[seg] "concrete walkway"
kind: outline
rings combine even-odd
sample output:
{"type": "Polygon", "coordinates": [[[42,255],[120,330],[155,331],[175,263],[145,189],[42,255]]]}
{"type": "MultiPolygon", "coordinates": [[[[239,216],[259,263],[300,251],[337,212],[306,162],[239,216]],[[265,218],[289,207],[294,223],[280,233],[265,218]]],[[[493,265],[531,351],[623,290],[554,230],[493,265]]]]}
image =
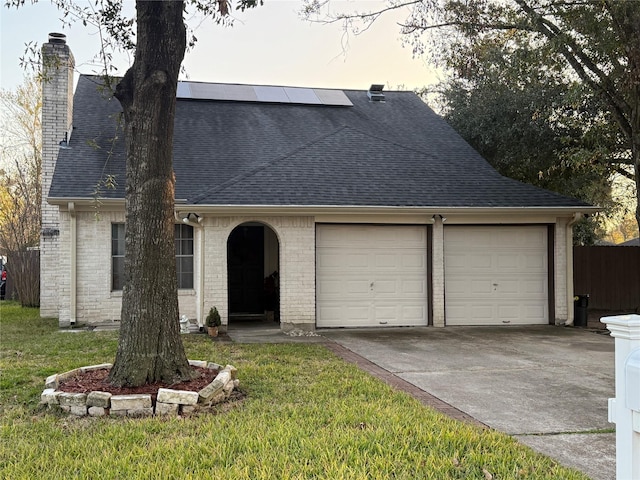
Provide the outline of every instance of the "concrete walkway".
{"type": "Polygon", "coordinates": [[[522,443],[557,460],[561,464],[579,469],[595,480],[610,480],[615,478],[615,434],[601,432],[615,427],[607,421],[607,399],[614,396],[614,340],[605,333],[582,329],[548,326],[514,327],[480,327],[345,329],[319,330],[316,337],[286,337],[277,328],[229,330],[229,335],[233,341],[244,343],[261,342],[329,342],[329,347],[341,356],[398,388],[408,391],[425,403],[461,420],[490,427],[514,436],[522,443]]]}

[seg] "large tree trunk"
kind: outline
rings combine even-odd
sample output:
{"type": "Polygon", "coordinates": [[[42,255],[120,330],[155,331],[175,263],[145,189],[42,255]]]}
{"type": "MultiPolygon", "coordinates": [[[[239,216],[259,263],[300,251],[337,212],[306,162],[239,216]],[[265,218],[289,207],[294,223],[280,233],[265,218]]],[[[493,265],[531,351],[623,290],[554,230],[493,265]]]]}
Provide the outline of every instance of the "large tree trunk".
{"type": "Polygon", "coordinates": [[[173,382],[190,377],[191,373],[180,336],[174,239],[174,178],[172,164],[172,153],[177,81],[186,46],[186,35],[182,1],[136,1],[137,29],[135,61],[117,87],[116,95],[124,110],[127,164],[126,171],[126,208],[125,283],[123,291],[120,337],[115,361],[110,376],[110,383],[121,386],[134,386],[155,382],[173,382]]]}

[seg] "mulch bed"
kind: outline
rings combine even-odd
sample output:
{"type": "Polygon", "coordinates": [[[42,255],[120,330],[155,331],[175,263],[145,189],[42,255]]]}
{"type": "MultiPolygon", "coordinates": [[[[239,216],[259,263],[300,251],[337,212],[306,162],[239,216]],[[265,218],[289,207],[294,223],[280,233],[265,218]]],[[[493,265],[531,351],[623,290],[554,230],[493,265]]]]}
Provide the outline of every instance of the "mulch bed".
{"type": "Polygon", "coordinates": [[[172,384],[160,383],[148,384],[137,387],[116,387],[108,383],[109,369],[102,369],[85,372],[81,372],[74,376],[64,380],[60,381],[57,390],[69,393],[88,393],[92,391],[97,391],[108,392],[114,395],[145,394],[150,394],[155,404],[157,393],[160,388],[168,388],[176,390],[195,391],[199,391],[213,381],[217,375],[218,371],[205,368],[191,366],[196,376],[191,380],[172,384]]]}

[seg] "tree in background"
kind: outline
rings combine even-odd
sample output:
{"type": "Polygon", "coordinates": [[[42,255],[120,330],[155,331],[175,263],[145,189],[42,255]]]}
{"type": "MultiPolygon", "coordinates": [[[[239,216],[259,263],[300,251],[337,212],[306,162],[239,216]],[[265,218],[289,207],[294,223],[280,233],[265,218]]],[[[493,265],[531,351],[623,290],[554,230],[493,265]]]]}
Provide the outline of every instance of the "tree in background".
{"type": "MultiPolygon", "coordinates": [[[[607,214],[613,213],[616,207],[611,198],[611,182],[619,167],[618,158],[625,156],[625,145],[606,110],[588,88],[574,79],[567,78],[561,62],[546,46],[524,48],[519,43],[527,40],[517,32],[498,32],[472,45],[451,43],[447,62],[457,74],[436,88],[442,111],[448,122],[503,175],[604,207],[607,214]]],[[[590,244],[603,235],[603,216],[585,218],[574,227],[574,239],[576,244],[590,244]]]]}
{"type": "Polygon", "coordinates": [[[632,214],[628,213],[621,218],[621,219],[604,238],[612,243],[617,244],[623,243],[633,239],[637,239],[637,233],[635,227],[635,222],[632,214]]]}
{"type": "Polygon", "coordinates": [[[23,306],[39,306],[39,274],[33,251],[39,244],[40,227],[41,131],[40,118],[42,101],[40,82],[32,77],[26,77],[23,84],[14,91],[0,91],[0,106],[2,129],[0,140],[1,157],[0,168],[0,253],[8,257],[8,274],[17,295],[23,306]]]}
{"type": "MultiPolygon", "coordinates": [[[[64,16],[98,28],[106,45],[134,49],[134,63],[116,85],[114,95],[121,102],[125,121],[126,175],[125,202],[126,206],[125,269],[120,333],[117,354],[108,380],[116,386],[137,386],[154,382],[173,383],[191,378],[192,373],[180,337],[174,239],[174,179],[172,166],[173,134],[178,76],[188,42],[183,16],[187,14],[186,5],[219,23],[229,13],[229,0],[155,1],[136,0],[135,18],[127,18],[123,11],[123,2],[116,0],[98,0],[85,8],[70,0],[55,0],[55,4],[63,11],[64,16]]],[[[238,9],[256,6],[258,0],[239,0],[238,9]]],[[[10,0],[5,5],[19,7],[25,0],[10,0]]],[[[109,56],[105,49],[102,54],[107,70],[109,56]]],[[[106,78],[107,86],[115,83],[106,78]]]]}
{"type": "MultiPolygon", "coordinates": [[[[430,42],[430,56],[438,64],[446,67],[450,55],[457,57],[455,49],[461,46],[467,51],[501,33],[517,35],[518,39],[512,46],[525,53],[529,49],[545,48],[556,59],[562,59],[560,74],[581,83],[604,110],[595,111],[592,118],[596,121],[605,114],[615,122],[617,133],[624,142],[624,153],[614,158],[617,172],[632,179],[636,187],[636,220],[640,228],[640,87],[640,3],[636,0],[584,0],[577,2],[538,0],[410,0],[406,1],[388,0],[385,7],[375,11],[355,12],[332,15],[328,7],[332,0],[305,0],[304,14],[307,18],[330,22],[342,22],[349,31],[360,31],[389,9],[408,9],[407,19],[400,29],[417,56],[425,53],[430,42]]],[[[468,71],[472,73],[476,66],[471,56],[468,71]]],[[[540,69],[546,69],[546,61],[541,57],[540,69]]]]}

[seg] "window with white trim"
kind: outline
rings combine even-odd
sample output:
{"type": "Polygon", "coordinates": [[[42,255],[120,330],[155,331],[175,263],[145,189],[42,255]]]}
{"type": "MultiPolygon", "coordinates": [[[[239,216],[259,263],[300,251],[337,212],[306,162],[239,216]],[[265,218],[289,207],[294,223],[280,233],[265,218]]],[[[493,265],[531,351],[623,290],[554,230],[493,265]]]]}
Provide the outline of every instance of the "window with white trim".
{"type": "Polygon", "coordinates": [[[194,279],[194,230],[192,226],[181,224],[175,224],[175,241],[177,280],[179,289],[193,289],[194,279]]]}
{"type": "Polygon", "coordinates": [[[113,223],[111,230],[111,245],[112,267],[112,275],[111,290],[114,291],[122,290],[124,283],[124,265],[125,243],[125,223],[113,223]]]}
{"type": "MultiPolygon", "coordinates": [[[[178,289],[193,289],[194,281],[194,231],[192,226],[181,224],[175,224],[175,249],[178,289]]],[[[124,281],[125,230],[125,223],[113,223],[111,231],[112,280],[111,285],[112,291],[118,291],[123,289],[124,281]]]]}

